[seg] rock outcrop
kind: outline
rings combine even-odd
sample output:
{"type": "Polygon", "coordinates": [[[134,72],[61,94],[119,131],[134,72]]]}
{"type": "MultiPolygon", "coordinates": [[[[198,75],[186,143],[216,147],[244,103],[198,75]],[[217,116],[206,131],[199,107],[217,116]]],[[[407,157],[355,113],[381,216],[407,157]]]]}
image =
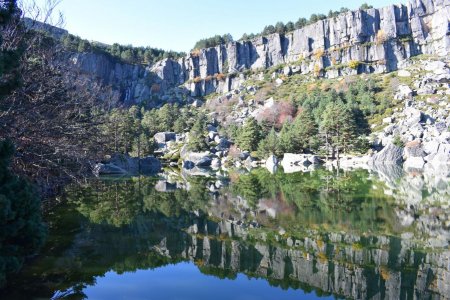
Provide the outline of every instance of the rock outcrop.
{"type": "Polygon", "coordinates": [[[190,96],[203,96],[215,92],[222,93],[231,91],[239,87],[245,78],[244,74],[236,75],[245,70],[261,70],[286,64],[280,71],[284,74],[299,73],[321,75],[330,78],[343,75],[363,73],[386,72],[397,70],[407,58],[420,54],[448,55],[450,48],[449,22],[450,16],[450,3],[446,0],[415,0],[406,5],[393,5],[378,9],[349,11],[336,17],[323,20],[283,35],[277,34],[261,37],[248,41],[239,41],[206,49],[199,49],[180,59],[165,59],[151,66],[141,66],[125,64],[103,54],[95,53],[65,53],[60,60],[71,69],[74,82],[95,78],[102,85],[112,89],[103,95],[105,99],[132,104],[159,98],[168,101],[181,101],[190,96]]]}
{"type": "Polygon", "coordinates": [[[166,60],[151,68],[165,84],[167,82],[179,84],[186,82],[185,87],[195,96],[201,96],[214,92],[227,92],[235,89],[235,82],[240,80],[239,76],[228,76],[223,78],[217,74],[232,74],[246,70],[260,70],[283,64],[287,64],[299,69],[301,73],[318,73],[330,77],[354,73],[390,72],[396,70],[404,60],[419,54],[436,54],[445,57],[449,52],[450,45],[449,30],[450,6],[447,0],[416,0],[406,5],[393,5],[379,9],[351,11],[333,18],[323,20],[284,35],[276,34],[257,38],[250,41],[240,41],[206,49],[201,49],[178,61],[166,60]],[[357,66],[349,67],[350,62],[360,62],[357,66]]]}
{"type": "Polygon", "coordinates": [[[152,156],[141,158],[130,157],[126,155],[116,154],[111,159],[104,163],[99,163],[94,166],[93,171],[96,176],[105,175],[128,175],[151,174],[155,174],[160,171],[162,166],[160,161],[156,158],[152,156]]]}

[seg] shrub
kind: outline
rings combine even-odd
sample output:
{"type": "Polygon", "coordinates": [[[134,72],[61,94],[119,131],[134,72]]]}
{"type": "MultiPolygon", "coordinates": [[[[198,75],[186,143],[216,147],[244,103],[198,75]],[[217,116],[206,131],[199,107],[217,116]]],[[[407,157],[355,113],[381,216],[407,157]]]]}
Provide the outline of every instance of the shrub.
{"type": "Polygon", "coordinates": [[[318,60],[324,56],[325,52],[326,51],[322,48],[318,49],[314,52],[314,57],[318,60]]]}
{"type": "Polygon", "coordinates": [[[160,84],[155,83],[153,84],[152,84],[151,88],[151,92],[154,93],[159,93],[161,88],[160,84]]]}
{"type": "Polygon", "coordinates": [[[393,144],[398,147],[402,148],[404,147],[404,143],[401,139],[399,135],[395,135],[393,139],[393,144]]]}
{"type": "Polygon", "coordinates": [[[191,54],[192,57],[199,57],[201,53],[201,50],[199,49],[193,49],[190,54],[191,54]]]}
{"type": "Polygon", "coordinates": [[[357,70],[355,69],[359,69],[358,68],[361,63],[360,61],[352,60],[350,62],[349,60],[348,66],[349,68],[357,70]]]}
{"type": "Polygon", "coordinates": [[[217,80],[221,81],[225,81],[226,79],[226,75],[222,73],[219,73],[214,75],[217,80]]]}
{"type": "Polygon", "coordinates": [[[265,108],[259,115],[258,113],[257,120],[260,122],[266,122],[270,127],[274,127],[278,129],[282,127],[285,122],[291,121],[295,113],[295,107],[290,102],[284,101],[276,102],[273,106],[269,108],[265,108]]]}
{"type": "Polygon", "coordinates": [[[385,31],[381,29],[379,30],[378,31],[376,35],[376,44],[379,45],[385,43],[387,40],[387,36],[385,32],[383,32],[385,31]]]}
{"type": "Polygon", "coordinates": [[[319,77],[322,70],[321,66],[319,64],[315,64],[314,69],[314,75],[318,77],[319,77]]]}

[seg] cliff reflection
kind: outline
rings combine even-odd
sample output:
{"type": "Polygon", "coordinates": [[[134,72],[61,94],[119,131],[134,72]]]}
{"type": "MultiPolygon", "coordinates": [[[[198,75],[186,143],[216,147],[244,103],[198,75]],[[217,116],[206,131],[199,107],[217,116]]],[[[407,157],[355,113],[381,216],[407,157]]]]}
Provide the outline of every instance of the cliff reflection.
{"type": "Polygon", "coordinates": [[[448,210],[442,205],[433,207],[426,192],[420,206],[409,207],[404,200],[405,189],[392,193],[392,188],[365,171],[342,173],[338,177],[325,170],[303,173],[270,175],[266,170],[255,170],[247,174],[225,178],[202,177],[143,179],[96,181],[82,187],[75,187],[68,191],[67,199],[71,209],[61,208],[50,221],[51,239],[43,255],[18,278],[16,284],[22,287],[17,293],[50,297],[56,292],[76,297],[83,297],[83,289],[88,285],[95,284],[95,278],[111,270],[119,273],[141,269],[151,269],[183,261],[193,261],[203,273],[233,279],[239,273],[265,279],[275,287],[314,290],[319,294],[359,299],[447,298],[450,293],[450,252],[448,248],[448,210]],[[404,196],[395,198],[396,193],[404,196]]]}

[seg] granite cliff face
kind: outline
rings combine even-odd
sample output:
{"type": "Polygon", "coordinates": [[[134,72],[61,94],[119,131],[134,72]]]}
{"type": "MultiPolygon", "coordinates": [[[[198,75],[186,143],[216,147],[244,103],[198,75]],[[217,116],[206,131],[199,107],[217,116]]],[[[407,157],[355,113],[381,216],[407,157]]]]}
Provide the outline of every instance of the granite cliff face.
{"type": "Polygon", "coordinates": [[[349,74],[391,72],[402,66],[405,60],[418,54],[427,54],[447,56],[450,50],[449,22],[450,18],[450,2],[446,0],[413,0],[407,5],[393,5],[379,9],[359,10],[347,12],[334,18],[323,20],[284,35],[274,34],[249,41],[241,41],[206,49],[199,49],[178,60],[166,59],[151,66],[135,66],[117,62],[103,54],[87,53],[70,54],[65,56],[74,72],[82,76],[95,77],[103,84],[109,85],[114,88],[107,97],[129,104],[147,101],[155,96],[167,101],[172,98],[176,101],[187,96],[203,96],[215,92],[220,93],[232,91],[238,87],[246,77],[241,72],[247,70],[258,71],[277,66],[286,73],[295,73],[310,74],[332,78],[349,74]]]}

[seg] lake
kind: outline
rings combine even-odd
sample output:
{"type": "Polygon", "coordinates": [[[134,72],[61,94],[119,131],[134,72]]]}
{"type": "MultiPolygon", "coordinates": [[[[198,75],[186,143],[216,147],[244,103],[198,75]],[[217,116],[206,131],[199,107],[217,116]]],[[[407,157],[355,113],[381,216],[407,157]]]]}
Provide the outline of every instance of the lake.
{"type": "Polygon", "coordinates": [[[257,299],[310,299],[325,298],[384,299],[449,299],[450,291],[450,186],[448,178],[429,178],[419,173],[404,174],[400,171],[375,173],[364,170],[333,172],[322,169],[289,174],[281,172],[270,174],[266,169],[255,169],[249,172],[240,171],[214,176],[200,170],[195,174],[188,174],[175,170],[167,170],[161,177],[107,178],[92,180],[83,185],[68,187],[62,204],[46,216],[50,234],[44,249],[24,266],[23,271],[11,280],[9,289],[0,294],[2,299],[257,299]]]}

